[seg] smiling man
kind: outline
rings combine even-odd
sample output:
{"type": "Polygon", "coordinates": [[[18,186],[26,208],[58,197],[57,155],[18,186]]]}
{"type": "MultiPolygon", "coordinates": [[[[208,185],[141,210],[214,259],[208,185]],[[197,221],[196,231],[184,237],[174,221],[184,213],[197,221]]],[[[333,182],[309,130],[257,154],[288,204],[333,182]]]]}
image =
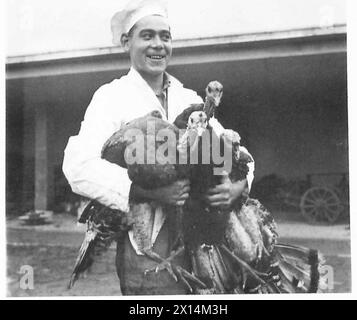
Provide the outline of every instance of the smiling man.
{"type": "Polygon", "coordinates": [[[124,49],[129,53],[133,68],[150,84],[152,82],[159,82],[159,88],[162,88],[163,75],[168,65],[172,52],[172,42],[170,30],[168,23],[162,16],[152,15],[141,19],[131,28],[129,32],[122,35],[121,43],[124,49]]]}
{"type": "MultiPolygon", "coordinates": [[[[126,170],[101,158],[101,150],[106,140],[124,124],[156,110],[161,113],[163,119],[173,122],[178,115],[191,104],[202,103],[202,99],[194,91],[184,88],[180,82],[165,71],[171,58],[172,50],[172,40],[165,2],[157,0],[135,0],[129,2],[125,8],[113,16],[111,25],[114,44],[121,45],[130,56],[131,66],[128,74],[100,87],[95,93],[86,112],[78,135],[71,137],[65,150],[63,170],[74,192],[99,202],[109,207],[129,212],[129,194],[154,200],[162,205],[152,209],[152,213],[146,222],[152,233],[152,249],[161,256],[166,258],[170,253],[170,242],[175,232],[171,229],[173,216],[166,205],[183,205],[189,194],[190,186],[187,180],[178,181],[164,188],[146,190],[131,184],[126,170]]],[[[149,259],[140,252],[133,238],[131,230],[118,246],[117,257],[117,267],[122,293],[126,295],[163,294],[187,294],[187,289],[181,282],[175,282],[167,272],[151,273],[144,275],[145,270],[153,268],[157,263],[149,259]]],[[[232,192],[231,184],[227,184],[213,192],[212,202],[220,204],[218,200],[233,201],[241,192],[232,192]]],[[[186,267],[188,262],[184,256],[176,262],[186,267]]]]}

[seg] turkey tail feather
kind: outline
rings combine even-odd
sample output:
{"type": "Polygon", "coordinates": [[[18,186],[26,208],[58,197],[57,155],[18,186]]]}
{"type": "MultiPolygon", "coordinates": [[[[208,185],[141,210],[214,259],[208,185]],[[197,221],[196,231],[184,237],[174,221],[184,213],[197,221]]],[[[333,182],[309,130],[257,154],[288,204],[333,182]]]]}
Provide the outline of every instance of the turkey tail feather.
{"type": "Polygon", "coordinates": [[[317,250],[310,250],[309,257],[309,261],[311,273],[311,279],[309,292],[311,293],[315,293],[318,291],[319,287],[319,280],[320,276],[319,267],[320,263],[317,250]]]}
{"type": "Polygon", "coordinates": [[[322,289],[320,286],[320,273],[319,268],[324,262],[324,260],[317,250],[307,248],[303,247],[283,244],[276,244],[275,249],[275,256],[279,263],[278,266],[280,276],[283,275],[282,280],[283,282],[288,281],[292,284],[295,289],[293,292],[315,293],[322,289]]]}
{"type": "Polygon", "coordinates": [[[76,281],[77,281],[80,275],[81,274],[85,271],[93,264],[94,244],[97,233],[96,231],[87,231],[85,235],[85,237],[80,248],[78,256],[76,260],[74,268],[68,285],[68,289],[71,289],[76,281]]]}
{"type": "Polygon", "coordinates": [[[82,212],[82,213],[79,219],[78,218],[78,222],[83,224],[86,223],[92,212],[92,210],[96,202],[97,201],[91,200],[86,206],[82,212]]]}

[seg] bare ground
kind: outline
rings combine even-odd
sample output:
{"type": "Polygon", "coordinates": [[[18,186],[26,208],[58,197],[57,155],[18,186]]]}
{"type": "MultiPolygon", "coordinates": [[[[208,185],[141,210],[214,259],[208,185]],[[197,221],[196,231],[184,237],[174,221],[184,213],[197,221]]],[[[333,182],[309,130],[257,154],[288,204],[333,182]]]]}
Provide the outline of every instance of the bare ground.
{"type": "Polygon", "coordinates": [[[85,278],[81,278],[77,281],[72,289],[68,290],[67,286],[78,251],[76,248],[53,246],[49,247],[45,246],[16,246],[8,245],[7,250],[8,261],[7,265],[8,277],[8,296],[24,297],[41,296],[114,296],[121,295],[119,280],[116,273],[114,260],[115,256],[115,251],[111,249],[98,260],[87,274],[85,278]],[[20,288],[20,280],[23,275],[20,272],[22,265],[28,265],[33,267],[34,273],[34,288],[25,290],[20,288]]]}

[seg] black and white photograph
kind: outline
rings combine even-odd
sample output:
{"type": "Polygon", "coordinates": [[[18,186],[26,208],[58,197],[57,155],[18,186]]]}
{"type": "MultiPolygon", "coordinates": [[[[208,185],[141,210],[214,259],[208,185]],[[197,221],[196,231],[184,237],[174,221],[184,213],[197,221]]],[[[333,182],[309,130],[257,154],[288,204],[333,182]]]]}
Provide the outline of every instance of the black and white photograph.
{"type": "Polygon", "coordinates": [[[309,294],[316,296],[352,292],[350,182],[350,120],[347,37],[347,1],[341,0],[221,0],[77,0],[73,1],[7,0],[5,4],[6,23],[5,44],[5,122],[4,214],[6,291],[7,298],[66,297],[177,296],[181,297],[225,295],[229,300],[243,296],[309,294]]]}

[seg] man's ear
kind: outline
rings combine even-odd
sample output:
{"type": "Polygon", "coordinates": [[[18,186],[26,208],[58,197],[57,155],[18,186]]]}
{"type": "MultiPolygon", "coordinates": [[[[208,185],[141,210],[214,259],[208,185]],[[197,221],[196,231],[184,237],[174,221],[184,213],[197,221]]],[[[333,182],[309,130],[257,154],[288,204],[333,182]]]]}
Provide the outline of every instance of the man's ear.
{"type": "Polygon", "coordinates": [[[128,52],[129,50],[129,35],[127,33],[123,33],[121,36],[121,40],[120,38],[121,45],[125,52],[128,52]]]}

